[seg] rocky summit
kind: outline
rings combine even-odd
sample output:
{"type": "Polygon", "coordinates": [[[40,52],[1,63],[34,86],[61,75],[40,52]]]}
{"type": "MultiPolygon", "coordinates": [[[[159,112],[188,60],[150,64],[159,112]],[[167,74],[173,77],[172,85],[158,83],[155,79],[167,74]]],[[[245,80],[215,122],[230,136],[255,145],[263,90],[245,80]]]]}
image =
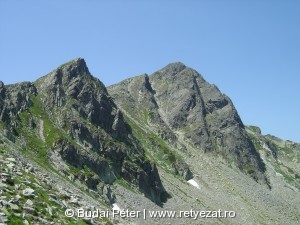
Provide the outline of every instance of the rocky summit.
{"type": "Polygon", "coordinates": [[[300,217],[299,207],[300,203],[300,144],[289,141],[285,141],[271,135],[263,135],[258,127],[244,125],[231,100],[214,85],[209,83],[196,71],[179,62],[170,64],[150,75],[144,74],[122,81],[117,84],[107,87],[98,79],[91,75],[84,59],[78,58],[60,66],[48,74],[33,82],[25,82],[7,85],[0,82],[0,224],[264,224],[298,224],[300,217]]]}

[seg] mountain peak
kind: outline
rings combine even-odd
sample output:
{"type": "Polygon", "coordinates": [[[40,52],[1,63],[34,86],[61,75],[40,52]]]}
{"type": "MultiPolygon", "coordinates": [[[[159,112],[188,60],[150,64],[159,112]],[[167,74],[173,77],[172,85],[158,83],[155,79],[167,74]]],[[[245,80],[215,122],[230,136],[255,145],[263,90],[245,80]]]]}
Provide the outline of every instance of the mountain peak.
{"type": "Polygon", "coordinates": [[[72,74],[75,75],[74,72],[78,74],[90,74],[89,70],[84,59],[79,57],[79,58],[74,59],[64,64],[63,64],[56,69],[59,70],[67,71],[72,74]]]}
{"type": "Polygon", "coordinates": [[[186,67],[183,63],[179,62],[173,62],[175,63],[171,63],[166,66],[160,70],[158,71],[160,72],[167,75],[172,76],[180,72],[186,68],[186,67]]]}
{"type": "Polygon", "coordinates": [[[166,67],[186,67],[185,64],[179,61],[175,62],[173,62],[168,64],[166,67]]]}
{"type": "Polygon", "coordinates": [[[85,60],[84,59],[84,58],[83,58],[80,57],[76,58],[65,63],[60,66],[60,67],[73,64],[73,65],[77,65],[86,64],[85,60]]]}
{"type": "Polygon", "coordinates": [[[43,89],[47,88],[50,84],[56,84],[61,83],[70,84],[71,81],[75,79],[75,80],[80,79],[84,77],[90,77],[92,76],[88,68],[84,59],[82,58],[77,58],[70,61],[59,66],[54,70],[48,74],[38,79],[35,83],[38,87],[43,89]]]}

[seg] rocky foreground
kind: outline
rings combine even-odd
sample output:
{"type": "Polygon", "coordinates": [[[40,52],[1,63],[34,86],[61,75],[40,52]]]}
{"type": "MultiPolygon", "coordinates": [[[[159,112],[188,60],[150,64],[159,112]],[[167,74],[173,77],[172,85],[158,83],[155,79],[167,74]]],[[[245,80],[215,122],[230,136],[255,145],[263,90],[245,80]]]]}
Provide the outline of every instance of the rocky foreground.
{"type": "Polygon", "coordinates": [[[85,187],[79,183],[74,185],[68,178],[64,178],[52,171],[49,171],[28,158],[24,157],[15,151],[7,150],[7,148],[14,149],[14,145],[2,142],[1,146],[0,163],[0,224],[91,224],[112,224],[108,218],[98,219],[85,218],[81,219],[71,218],[66,217],[65,212],[66,209],[74,209],[81,208],[88,211],[96,208],[101,209],[111,209],[110,205],[104,203],[110,201],[110,189],[104,188],[102,199],[103,203],[101,204],[96,199],[101,197],[90,191],[85,187]]]}

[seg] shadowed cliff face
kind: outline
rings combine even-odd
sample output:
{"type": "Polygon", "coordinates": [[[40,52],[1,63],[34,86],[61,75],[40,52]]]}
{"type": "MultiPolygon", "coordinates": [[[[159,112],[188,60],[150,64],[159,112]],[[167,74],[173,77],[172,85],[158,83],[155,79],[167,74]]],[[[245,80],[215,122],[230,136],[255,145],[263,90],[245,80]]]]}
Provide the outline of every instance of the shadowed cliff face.
{"type": "Polygon", "coordinates": [[[118,84],[108,87],[109,92],[114,98],[117,104],[129,115],[139,121],[142,120],[143,113],[139,112],[142,110],[150,117],[147,124],[148,128],[161,133],[164,139],[178,146],[184,145],[185,147],[192,146],[200,151],[220,155],[226,159],[229,164],[233,163],[243,171],[253,177],[256,181],[264,183],[267,182],[264,173],[265,169],[262,161],[245,131],[244,126],[236,110],[231,101],[226,95],[222,94],[216,86],[205,81],[201,75],[194,70],[181,63],[172,63],[151,75],[143,75],[129,79],[118,84]]]}
{"type": "Polygon", "coordinates": [[[22,139],[23,144],[28,151],[38,155],[44,162],[54,166],[53,158],[58,155],[58,159],[66,163],[70,169],[55,168],[66,174],[87,168],[92,172],[84,175],[75,174],[75,179],[79,179],[97,191],[97,185],[101,183],[112,184],[118,179],[122,179],[134,185],[149,198],[157,204],[161,204],[161,195],[165,192],[163,187],[155,164],[150,162],[144,155],[144,151],[137,140],[131,135],[131,129],[125,122],[122,113],[109,95],[103,83],[91,75],[84,60],[79,58],[62,65],[47,75],[32,83],[23,83],[7,86],[0,84],[0,109],[1,121],[7,125],[6,134],[13,140],[22,139]],[[95,174],[92,183],[90,175],[95,174]]]}

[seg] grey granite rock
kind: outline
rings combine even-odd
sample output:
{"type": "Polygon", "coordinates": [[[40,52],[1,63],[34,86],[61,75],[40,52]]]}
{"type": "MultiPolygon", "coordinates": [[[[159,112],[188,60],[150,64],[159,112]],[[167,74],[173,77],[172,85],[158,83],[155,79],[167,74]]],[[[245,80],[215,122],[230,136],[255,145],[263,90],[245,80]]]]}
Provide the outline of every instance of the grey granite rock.
{"type": "Polygon", "coordinates": [[[26,196],[31,197],[29,196],[34,196],[34,194],[35,190],[31,188],[27,188],[23,190],[22,193],[25,197],[26,196]]]}
{"type": "MultiPolygon", "coordinates": [[[[236,166],[259,182],[268,183],[265,174],[265,166],[251,141],[247,136],[244,126],[234,106],[231,101],[226,95],[222,94],[216,86],[208,83],[204,79],[198,72],[188,67],[181,63],[172,63],[161,69],[149,76],[145,75],[138,76],[121,82],[108,88],[109,92],[114,98],[118,105],[132,118],[138,121],[142,120],[144,115],[138,111],[144,111],[150,118],[145,122],[148,129],[163,133],[163,138],[170,141],[176,148],[182,144],[177,140],[182,139],[197,148],[203,152],[208,152],[219,155],[225,158],[229,163],[234,162],[236,166]]],[[[185,164],[183,163],[172,164],[176,171],[181,170],[175,166],[185,164]]],[[[185,177],[187,175],[183,172],[179,172],[185,177]]],[[[190,171],[188,177],[192,177],[190,171]]]]}

